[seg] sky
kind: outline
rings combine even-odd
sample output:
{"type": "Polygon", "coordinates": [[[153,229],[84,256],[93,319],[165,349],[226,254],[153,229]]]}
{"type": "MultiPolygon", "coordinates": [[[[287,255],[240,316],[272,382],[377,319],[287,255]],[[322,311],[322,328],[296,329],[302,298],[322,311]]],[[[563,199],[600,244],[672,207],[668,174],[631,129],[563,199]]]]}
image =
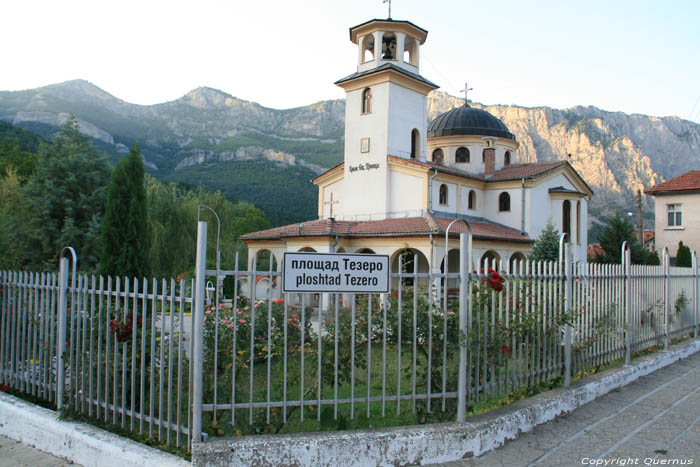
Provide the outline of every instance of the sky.
{"type": "MultiPolygon", "coordinates": [[[[387,18],[387,5],[380,0],[248,0],[167,0],[88,0],[24,0],[4,2],[2,7],[0,91],[29,89],[74,79],[85,79],[126,102],[148,105],[173,100],[198,87],[207,86],[271,108],[284,109],[344,97],[343,91],[332,83],[357,70],[357,47],[349,41],[349,28],[372,18],[387,18]]],[[[479,103],[563,108],[589,104],[606,110],[662,116],[674,115],[700,123],[700,2],[695,0],[605,0],[540,0],[533,2],[518,0],[392,0],[392,19],[410,21],[430,32],[421,51],[421,74],[452,95],[458,96],[466,81],[473,88],[468,97],[479,103]]]]}

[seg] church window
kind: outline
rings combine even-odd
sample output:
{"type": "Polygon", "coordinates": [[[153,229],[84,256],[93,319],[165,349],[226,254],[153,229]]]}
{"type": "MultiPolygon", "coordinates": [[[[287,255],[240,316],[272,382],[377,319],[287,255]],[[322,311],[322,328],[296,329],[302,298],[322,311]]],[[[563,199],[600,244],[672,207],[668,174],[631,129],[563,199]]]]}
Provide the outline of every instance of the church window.
{"type": "Polygon", "coordinates": [[[456,154],[456,163],[469,163],[470,161],[470,153],[468,149],[464,147],[461,147],[457,149],[456,154]]]}
{"type": "Polygon", "coordinates": [[[397,49],[396,51],[397,43],[396,36],[391,33],[385,33],[382,38],[382,59],[387,60],[396,60],[397,54],[397,49]]]}
{"type": "Polygon", "coordinates": [[[420,135],[418,129],[413,129],[411,133],[411,152],[410,157],[414,159],[418,157],[420,150],[420,135]]]}
{"type": "Polygon", "coordinates": [[[364,37],[363,42],[363,55],[362,57],[363,63],[374,60],[374,36],[369,35],[364,37]]]}
{"type": "Polygon", "coordinates": [[[506,192],[504,192],[499,195],[499,212],[511,211],[510,210],[510,195],[506,192]]]}
{"type": "Polygon", "coordinates": [[[476,208],[476,194],[474,190],[470,190],[468,197],[468,209],[473,210],[477,209],[476,208]]]}
{"type": "Polygon", "coordinates": [[[569,200],[564,200],[562,210],[562,232],[567,234],[566,241],[571,244],[571,204],[569,200]]]}
{"type": "Polygon", "coordinates": [[[509,166],[511,163],[511,155],[510,151],[506,151],[504,157],[504,164],[505,166],[509,166]]]}
{"type": "Polygon", "coordinates": [[[363,114],[370,113],[371,109],[372,93],[370,88],[366,88],[363,92],[362,97],[362,112],[363,114]]]}
{"type": "Polygon", "coordinates": [[[448,189],[446,184],[441,184],[439,190],[439,203],[442,205],[447,205],[448,203],[448,189]]]}
{"type": "Polygon", "coordinates": [[[438,148],[433,151],[432,155],[432,159],[433,163],[438,164],[443,164],[444,160],[444,154],[442,150],[443,149],[438,148]]]}

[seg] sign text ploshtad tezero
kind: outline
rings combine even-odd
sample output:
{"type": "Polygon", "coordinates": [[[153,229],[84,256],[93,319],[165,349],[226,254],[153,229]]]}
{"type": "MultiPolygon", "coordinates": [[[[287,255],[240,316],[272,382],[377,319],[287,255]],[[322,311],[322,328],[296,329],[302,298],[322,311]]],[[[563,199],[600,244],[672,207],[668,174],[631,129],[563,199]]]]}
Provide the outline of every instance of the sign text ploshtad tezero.
{"type": "Polygon", "coordinates": [[[283,291],[288,292],[335,292],[358,293],[386,293],[389,289],[389,257],[384,255],[340,254],[306,253],[284,253],[283,280],[283,291]]]}

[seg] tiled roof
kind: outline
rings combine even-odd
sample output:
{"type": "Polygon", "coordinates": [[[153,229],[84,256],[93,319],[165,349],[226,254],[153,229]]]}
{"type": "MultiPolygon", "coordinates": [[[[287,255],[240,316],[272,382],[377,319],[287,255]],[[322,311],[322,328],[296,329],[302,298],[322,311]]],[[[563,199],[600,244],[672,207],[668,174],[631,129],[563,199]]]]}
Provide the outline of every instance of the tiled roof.
{"type": "Polygon", "coordinates": [[[686,191],[700,190],[700,170],[691,171],[677,177],[662,182],[651,188],[645,190],[645,193],[652,195],[659,194],[667,192],[686,191]]]}
{"type": "Polygon", "coordinates": [[[386,63],[378,67],[360,72],[356,72],[337,81],[334,84],[338,85],[358,78],[389,70],[392,70],[404,75],[415,80],[434,88],[439,88],[439,86],[426,79],[420,75],[409,71],[391,63],[386,63]]]}
{"type": "Polygon", "coordinates": [[[596,243],[592,244],[589,244],[587,248],[587,255],[593,258],[600,257],[598,256],[602,256],[606,253],[600,244],[601,243],[596,243]]]}
{"type": "Polygon", "coordinates": [[[566,161],[554,161],[556,162],[534,163],[511,165],[495,172],[493,176],[488,179],[490,181],[498,181],[520,179],[533,177],[549,171],[553,169],[566,164],[566,161]]]}
{"type": "Polygon", "coordinates": [[[653,230],[645,230],[643,233],[643,238],[645,243],[655,239],[655,231],[653,230]]]}
{"type": "MultiPolygon", "coordinates": [[[[421,236],[431,234],[444,234],[446,227],[455,219],[435,217],[427,215],[419,217],[390,219],[372,221],[337,221],[329,219],[318,220],[289,225],[242,235],[241,240],[253,240],[276,239],[294,237],[327,236],[354,237],[421,236]]],[[[515,230],[500,225],[483,222],[470,222],[474,238],[500,240],[530,243],[531,239],[515,230]]],[[[450,230],[451,234],[467,233],[466,225],[462,222],[456,222],[450,230]]]]}

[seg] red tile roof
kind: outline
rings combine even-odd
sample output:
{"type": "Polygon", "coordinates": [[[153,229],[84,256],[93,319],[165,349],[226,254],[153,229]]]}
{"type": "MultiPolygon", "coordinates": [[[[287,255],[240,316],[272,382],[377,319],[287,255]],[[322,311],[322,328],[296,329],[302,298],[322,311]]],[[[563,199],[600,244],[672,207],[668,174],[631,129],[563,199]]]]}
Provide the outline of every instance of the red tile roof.
{"type": "Polygon", "coordinates": [[[600,243],[595,243],[593,244],[589,244],[587,248],[587,255],[593,258],[595,258],[599,256],[604,256],[605,252],[600,243]]]}
{"type": "Polygon", "coordinates": [[[661,194],[668,192],[691,191],[700,190],[700,170],[691,171],[677,177],[662,182],[651,188],[645,190],[646,194],[654,195],[661,194]]]}
{"type": "Polygon", "coordinates": [[[643,233],[643,239],[645,243],[655,239],[655,231],[653,230],[645,230],[643,233]]]}
{"type": "MultiPolygon", "coordinates": [[[[373,221],[337,221],[329,219],[318,220],[294,224],[246,234],[240,238],[245,241],[253,240],[276,239],[294,237],[325,236],[362,237],[421,236],[431,234],[444,234],[446,227],[455,219],[445,218],[437,218],[430,215],[420,217],[388,219],[373,221]]],[[[470,223],[474,238],[522,242],[528,243],[534,240],[512,229],[500,225],[475,221],[470,223]]],[[[467,233],[467,226],[462,222],[456,222],[450,230],[450,234],[467,233]]]]}
{"type": "Polygon", "coordinates": [[[537,163],[511,165],[495,172],[493,176],[488,179],[490,181],[497,181],[518,179],[534,177],[548,171],[566,164],[566,161],[557,161],[553,162],[537,163]]]}

